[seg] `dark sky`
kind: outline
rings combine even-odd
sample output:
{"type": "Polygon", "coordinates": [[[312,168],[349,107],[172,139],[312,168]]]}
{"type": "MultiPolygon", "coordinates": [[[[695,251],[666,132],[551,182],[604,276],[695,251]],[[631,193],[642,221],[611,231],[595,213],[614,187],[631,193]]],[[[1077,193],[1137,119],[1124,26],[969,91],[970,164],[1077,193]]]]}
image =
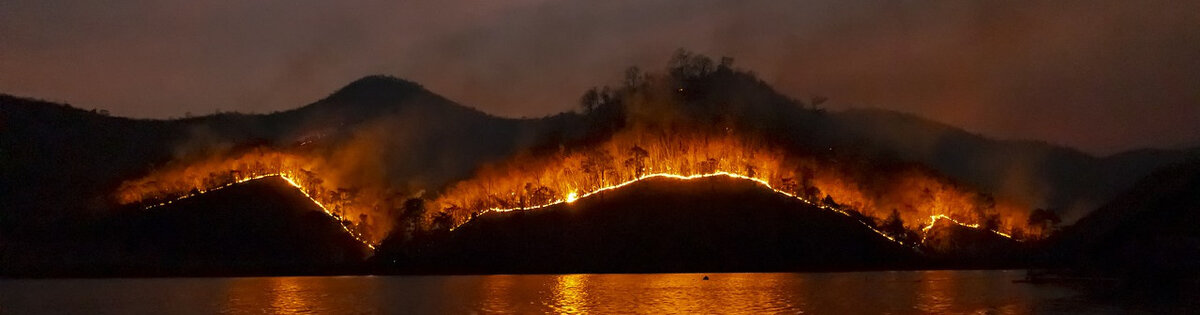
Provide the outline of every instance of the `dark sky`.
{"type": "Polygon", "coordinates": [[[616,83],[627,65],[658,69],[675,49],[682,47],[714,56],[729,55],[790,96],[817,94],[831,98],[830,108],[875,107],[910,112],[990,136],[1008,139],[1039,139],[1102,155],[1131,148],[1200,145],[1200,1],[836,1],[476,1],[447,4],[443,1],[186,1],[0,0],[0,92],[110,109],[116,115],[158,118],[219,110],[266,112],[297,107],[320,98],[358,77],[370,74],[388,74],[410,79],[461,103],[504,116],[539,116],[572,109],[579,95],[590,86],[616,83]]]}

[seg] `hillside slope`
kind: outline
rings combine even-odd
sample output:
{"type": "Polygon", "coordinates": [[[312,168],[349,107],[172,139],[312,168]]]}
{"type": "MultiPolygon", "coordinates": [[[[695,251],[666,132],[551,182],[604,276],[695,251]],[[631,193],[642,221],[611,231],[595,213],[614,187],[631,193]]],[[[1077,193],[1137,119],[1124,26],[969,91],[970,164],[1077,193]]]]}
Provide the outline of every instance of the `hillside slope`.
{"type": "Polygon", "coordinates": [[[377,255],[396,272],[499,273],[655,272],[847,270],[882,268],[902,268],[916,261],[913,249],[886,239],[850,217],[809,205],[766,189],[754,182],[723,177],[688,180],[664,178],[647,179],[616,190],[603,192],[574,202],[536,210],[485,214],[449,233],[446,239],[414,248],[385,243],[377,255]]]}
{"type": "Polygon", "coordinates": [[[1002,196],[1020,197],[1026,200],[1045,200],[1042,204],[1030,205],[1055,210],[1069,222],[1073,222],[1132,186],[1141,178],[1160,168],[1200,156],[1200,148],[1173,150],[1146,149],[1124,152],[1104,157],[1097,157],[1069,148],[1036,141],[995,140],[954,127],[911,115],[883,110],[862,109],[832,113],[831,136],[860,148],[882,154],[894,154],[899,158],[928,165],[947,175],[1002,196]]]}
{"type": "Polygon", "coordinates": [[[1144,275],[1200,275],[1200,229],[1195,228],[1200,225],[1200,161],[1192,161],[1162,169],[1145,178],[1127,192],[1065,230],[1057,240],[1056,254],[1070,267],[1106,273],[1144,275]]]}
{"type": "Polygon", "coordinates": [[[0,276],[128,276],[293,274],[334,273],[356,267],[368,253],[365,246],[346,234],[340,225],[300,192],[278,177],[270,177],[240,184],[151,209],[123,209],[119,214],[79,221],[72,227],[65,226],[53,231],[45,231],[0,247],[0,276]]]}

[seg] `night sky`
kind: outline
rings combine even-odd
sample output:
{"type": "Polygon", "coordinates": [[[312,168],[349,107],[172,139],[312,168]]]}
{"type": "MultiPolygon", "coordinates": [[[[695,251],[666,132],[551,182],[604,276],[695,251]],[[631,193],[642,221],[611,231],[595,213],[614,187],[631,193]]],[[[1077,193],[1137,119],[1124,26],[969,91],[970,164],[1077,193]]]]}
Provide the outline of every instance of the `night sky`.
{"type": "Polygon", "coordinates": [[[539,116],[573,109],[581,92],[594,85],[616,84],[627,65],[657,70],[677,47],[715,56],[727,55],[785,93],[800,98],[815,94],[829,97],[831,108],[876,107],[913,113],[997,138],[1045,140],[1101,155],[1138,147],[1177,147],[1200,144],[1200,1],[951,1],[933,4],[921,1],[632,1],[477,1],[448,4],[439,1],[118,1],[6,0],[0,3],[0,92],[107,109],[116,115],[160,118],[225,111],[264,112],[294,108],[312,102],[355,79],[370,74],[389,74],[415,81],[451,99],[504,117],[539,116]]]}

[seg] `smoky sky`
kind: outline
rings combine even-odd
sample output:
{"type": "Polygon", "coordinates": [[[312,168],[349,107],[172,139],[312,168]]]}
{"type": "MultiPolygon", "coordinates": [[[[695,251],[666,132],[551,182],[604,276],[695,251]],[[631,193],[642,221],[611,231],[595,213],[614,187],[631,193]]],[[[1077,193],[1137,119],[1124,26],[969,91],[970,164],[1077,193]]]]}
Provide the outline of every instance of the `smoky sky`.
{"type": "Polygon", "coordinates": [[[505,117],[540,116],[575,109],[579,95],[589,87],[616,84],[626,66],[658,70],[678,47],[713,56],[734,56],[738,67],[754,71],[764,80],[791,97],[827,96],[830,108],[873,107],[909,112],[996,138],[1045,140],[1101,155],[1134,148],[1200,145],[1200,1],[697,1],[693,0],[603,1],[108,1],[8,0],[0,3],[0,92],[64,102],[83,108],[105,108],[120,116],[160,118],[225,111],[266,112],[293,108],[315,101],[360,76],[383,73],[412,80],[460,103],[505,117]]]}

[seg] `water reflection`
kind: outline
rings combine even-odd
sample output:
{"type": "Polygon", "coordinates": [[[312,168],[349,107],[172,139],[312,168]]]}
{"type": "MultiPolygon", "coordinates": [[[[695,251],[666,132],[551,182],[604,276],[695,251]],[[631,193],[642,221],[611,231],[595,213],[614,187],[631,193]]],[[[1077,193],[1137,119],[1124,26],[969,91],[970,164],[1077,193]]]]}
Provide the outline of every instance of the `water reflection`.
{"type": "Polygon", "coordinates": [[[954,303],[953,290],[955,277],[946,277],[938,272],[927,272],[921,272],[922,278],[917,280],[919,284],[916,298],[918,299],[914,307],[918,310],[930,313],[939,313],[943,314],[949,312],[949,306],[954,303]]]}
{"type": "Polygon", "coordinates": [[[798,310],[804,303],[788,291],[804,283],[788,274],[729,274],[709,275],[711,280],[703,280],[704,274],[604,274],[600,275],[571,275],[545,276],[551,284],[551,290],[542,300],[546,308],[540,311],[559,313],[624,312],[660,314],[709,313],[718,311],[724,313],[756,313],[798,310]]]}
{"type": "Polygon", "coordinates": [[[219,312],[226,313],[297,314],[342,313],[362,313],[375,308],[370,304],[384,301],[373,298],[377,295],[372,291],[376,286],[376,281],[368,277],[257,277],[253,278],[233,278],[223,279],[226,294],[219,312]]]}
{"type": "Polygon", "coordinates": [[[1111,306],[1096,306],[1104,302],[1077,297],[1077,293],[1066,288],[1011,283],[1023,275],[1020,271],[920,271],[904,272],[729,274],[708,274],[711,280],[703,280],[704,274],[514,275],[482,276],[331,277],[50,280],[0,280],[0,313],[50,313],[129,314],[228,313],[409,314],[480,313],[490,314],[559,313],[647,313],[654,314],[731,313],[910,314],[951,313],[1001,314],[1111,312],[1111,306]]]}
{"type": "Polygon", "coordinates": [[[282,277],[278,278],[270,278],[269,284],[271,287],[269,291],[271,302],[270,307],[271,312],[277,314],[284,313],[289,314],[308,313],[313,311],[313,301],[304,295],[303,291],[307,289],[319,290],[319,288],[305,288],[300,285],[295,277],[282,277]]]}
{"type": "Polygon", "coordinates": [[[496,276],[482,276],[480,285],[482,300],[481,308],[484,313],[496,313],[511,314],[516,313],[517,308],[511,295],[514,290],[514,276],[506,275],[500,275],[496,276]]]}
{"type": "Polygon", "coordinates": [[[553,303],[551,306],[556,313],[576,314],[590,308],[588,304],[587,288],[585,286],[587,282],[589,275],[577,274],[557,276],[555,280],[553,303]]]}

